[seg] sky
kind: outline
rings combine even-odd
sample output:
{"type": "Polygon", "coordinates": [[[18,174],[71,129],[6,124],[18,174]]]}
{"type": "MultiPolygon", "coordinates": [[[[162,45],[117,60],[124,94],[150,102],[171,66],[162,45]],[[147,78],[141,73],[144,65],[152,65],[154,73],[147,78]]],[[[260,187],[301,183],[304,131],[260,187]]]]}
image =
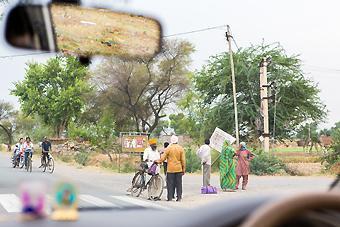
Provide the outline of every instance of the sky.
{"type": "MultiPolygon", "coordinates": [[[[161,0],[106,0],[105,2],[114,8],[122,10],[127,9],[135,11],[140,14],[154,17],[161,22],[164,35],[168,35],[227,24],[231,26],[232,33],[239,47],[246,47],[252,44],[260,44],[263,40],[267,43],[279,42],[286,50],[288,54],[300,56],[305,74],[315,82],[320,90],[321,101],[326,105],[329,112],[326,122],[320,127],[331,127],[335,122],[340,121],[340,108],[337,90],[340,86],[340,25],[340,1],[334,0],[324,0],[320,1],[312,0],[275,0],[240,0],[236,1],[220,0],[161,0]]],[[[196,51],[193,55],[191,68],[198,71],[207,61],[210,56],[226,51],[225,29],[221,28],[177,37],[192,42],[195,46],[196,51]]],[[[25,63],[32,60],[43,62],[51,55],[45,55],[25,57],[1,58],[5,53],[0,44],[0,98],[10,102],[18,106],[17,99],[10,95],[9,91],[13,86],[13,82],[23,80],[25,72],[25,63]]]]}

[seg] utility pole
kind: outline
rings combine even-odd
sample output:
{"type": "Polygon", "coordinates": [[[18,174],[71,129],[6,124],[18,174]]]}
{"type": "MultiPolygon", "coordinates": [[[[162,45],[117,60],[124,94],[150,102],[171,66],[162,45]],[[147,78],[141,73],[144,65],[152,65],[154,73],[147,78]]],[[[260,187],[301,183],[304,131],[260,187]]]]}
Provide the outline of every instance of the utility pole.
{"type": "Polygon", "coordinates": [[[269,138],[270,140],[269,125],[268,102],[269,97],[268,96],[268,87],[270,87],[270,85],[268,85],[267,76],[267,67],[271,62],[271,58],[269,57],[264,57],[261,62],[260,65],[260,88],[261,108],[263,116],[263,125],[264,127],[262,136],[264,137],[264,150],[265,152],[269,152],[270,143],[269,138]]]}
{"type": "Polygon", "coordinates": [[[232,80],[233,96],[234,107],[235,125],[236,142],[237,148],[239,145],[239,136],[238,119],[237,101],[236,99],[236,88],[235,75],[234,68],[233,55],[231,45],[231,39],[234,37],[232,37],[229,25],[227,27],[226,37],[228,42],[230,63],[232,80]]]}

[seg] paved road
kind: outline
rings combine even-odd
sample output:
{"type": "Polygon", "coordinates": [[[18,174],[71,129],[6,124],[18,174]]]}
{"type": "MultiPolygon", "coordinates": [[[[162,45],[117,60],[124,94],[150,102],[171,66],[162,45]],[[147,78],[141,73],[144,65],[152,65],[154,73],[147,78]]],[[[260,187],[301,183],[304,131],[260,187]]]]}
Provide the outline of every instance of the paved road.
{"type": "MultiPolygon", "coordinates": [[[[153,207],[161,209],[191,208],[205,204],[216,200],[238,198],[242,199],[264,194],[275,193],[280,194],[293,194],[306,191],[321,191],[325,190],[334,178],[321,176],[319,177],[289,177],[285,176],[279,177],[268,176],[264,177],[250,176],[250,183],[247,191],[230,192],[226,193],[222,192],[216,195],[200,195],[201,176],[188,174],[184,176],[184,198],[182,203],[161,201],[155,202],[147,201],[144,194],[139,198],[133,198],[126,194],[126,189],[129,187],[133,174],[118,174],[91,167],[83,168],[75,167],[65,163],[57,162],[54,174],[44,173],[37,168],[40,164],[38,160],[34,160],[33,165],[33,173],[28,173],[21,169],[13,169],[10,164],[9,153],[0,153],[0,213],[12,213],[19,212],[20,208],[20,204],[18,196],[18,186],[20,182],[27,181],[38,180],[43,182],[48,186],[49,190],[48,194],[52,199],[53,189],[54,185],[63,180],[67,180],[75,183],[79,190],[80,198],[79,207],[95,206],[99,207],[112,206],[122,207],[131,206],[153,207]]],[[[218,186],[218,175],[212,175],[212,184],[218,186]]],[[[162,198],[165,199],[166,189],[162,198]]]]}

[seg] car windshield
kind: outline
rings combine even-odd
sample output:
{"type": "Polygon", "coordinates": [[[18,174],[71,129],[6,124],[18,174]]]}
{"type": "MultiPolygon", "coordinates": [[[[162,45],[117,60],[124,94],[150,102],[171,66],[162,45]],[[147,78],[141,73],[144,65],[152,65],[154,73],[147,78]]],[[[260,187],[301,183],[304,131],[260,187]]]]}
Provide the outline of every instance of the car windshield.
{"type": "MultiPolygon", "coordinates": [[[[161,51],[151,58],[122,58],[118,56],[97,56],[90,59],[89,64],[83,64],[75,54],[26,51],[5,48],[5,39],[0,44],[0,214],[20,212],[24,193],[37,188],[47,195],[46,200],[51,208],[55,203],[74,204],[81,209],[94,208],[140,208],[154,210],[192,209],[225,199],[246,200],[251,197],[267,195],[288,195],[308,191],[327,191],[340,170],[340,105],[336,94],[340,83],[339,55],[340,51],[339,2],[307,1],[237,1],[175,0],[117,1],[109,0],[105,5],[99,1],[91,1],[121,12],[133,12],[158,20],[162,28],[161,51]]],[[[139,30],[126,40],[119,39],[120,30],[103,30],[99,41],[96,33],[90,31],[86,39],[79,39],[76,25],[80,23],[91,28],[99,21],[80,19],[72,22],[72,10],[65,14],[61,9],[57,16],[64,24],[55,30],[57,42],[75,52],[88,45],[96,54],[101,52],[91,45],[97,40],[108,49],[116,45],[129,49],[133,42],[142,50],[150,44],[140,22],[139,30]],[[65,40],[60,32],[66,33],[71,25],[75,40],[65,40]],[[112,41],[103,33],[119,37],[112,41]]],[[[5,11],[15,0],[0,0],[0,24],[6,19],[5,11]]],[[[128,26],[121,22],[120,27],[128,26]]]]}

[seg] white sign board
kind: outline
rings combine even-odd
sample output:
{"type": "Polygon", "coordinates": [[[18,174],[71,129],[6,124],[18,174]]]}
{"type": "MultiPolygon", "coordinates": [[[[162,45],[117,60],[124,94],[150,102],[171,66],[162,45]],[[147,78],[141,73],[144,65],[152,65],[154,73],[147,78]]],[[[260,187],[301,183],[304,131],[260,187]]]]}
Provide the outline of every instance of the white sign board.
{"type": "Polygon", "coordinates": [[[213,134],[212,135],[210,139],[210,147],[218,151],[219,152],[223,151],[222,150],[223,145],[226,140],[231,144],[235,142],[236,140],[236,138],[235,138],[229,134],[225,132],[217,127],[216,127],[213,134]]]}

